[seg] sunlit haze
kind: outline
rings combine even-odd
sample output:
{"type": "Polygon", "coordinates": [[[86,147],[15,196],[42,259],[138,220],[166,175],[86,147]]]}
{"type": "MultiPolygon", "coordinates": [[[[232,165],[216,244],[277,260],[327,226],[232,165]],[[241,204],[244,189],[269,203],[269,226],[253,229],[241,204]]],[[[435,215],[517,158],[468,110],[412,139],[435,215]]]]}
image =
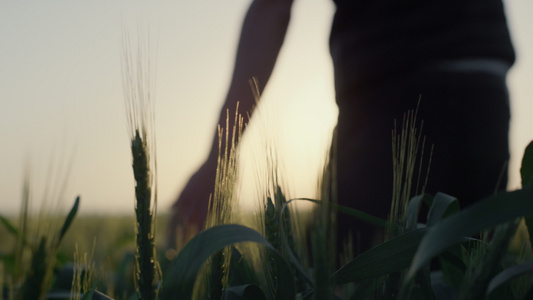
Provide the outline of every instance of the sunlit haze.
{"type": "MultiPolygon", "coordinates": [[[[190,176],[205,158],[216,127],[216,119],[229,84],[241,22],[251,0],[157,1],[96,1],[86,2],[56,1],[1,1],[0,8],[0,138],[3,142],[0,158],[0,214],[15,213],[19,211],[24,175],[29,175],[34,206],[38,207],[44,196],[54,197],[61,193],[61,186],[65,181],[64,206],[69,205],[77,195],[81,196],[81,213],[133,213],[134,188],[126,118],[121,82],[120,49],[121,32],[125,28],[135,32],[139,25],[150,29],[151,39],[157,42],[157,50],[152,53],[156,65],[155,132],[157,140],[159,211],[164,213],[174,201],[190,176]]],[[[315,195],[318,175],[336,117],[331,65],[327,43],[334,7],[331,0],[297,0],[294,5],[291,26],[272,78],[265,91],[260,108],[263,119],[254,122],[242,150],[244,163],[242,200],[251,199],[257,194],[253,189],[257,176],[252,170],[260,152],[261,139],[257,133],[273,136],[278,146],[287,185],[291,197],[311,197],[315,195]]],[[[533,10],[533,1],[505,1],[513,40],[518,58],[508,78],[512,107],[510,189],[520,188],[519,165],[523,149],[533,138],[533,24],[530,14],[533,10]]]]}

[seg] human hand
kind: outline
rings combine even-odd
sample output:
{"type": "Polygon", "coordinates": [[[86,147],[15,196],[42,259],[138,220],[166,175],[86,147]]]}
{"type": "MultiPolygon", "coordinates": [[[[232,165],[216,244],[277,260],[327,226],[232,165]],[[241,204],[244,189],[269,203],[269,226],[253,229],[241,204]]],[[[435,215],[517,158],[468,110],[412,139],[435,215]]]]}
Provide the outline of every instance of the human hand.
{"type": "Polygon", "coordinates": [[[213,193],[215,181],[216,169],[216,165],[208,161],[191,177],[175,203],[173,204],[172,208],[167,241],[168,248],[175,248],[177,239],[184,241],[191,237],[183,236],[177,237],[178,233],[185,234],[198,232],[204,229],[207,215],[210,195],[213,193]]]}

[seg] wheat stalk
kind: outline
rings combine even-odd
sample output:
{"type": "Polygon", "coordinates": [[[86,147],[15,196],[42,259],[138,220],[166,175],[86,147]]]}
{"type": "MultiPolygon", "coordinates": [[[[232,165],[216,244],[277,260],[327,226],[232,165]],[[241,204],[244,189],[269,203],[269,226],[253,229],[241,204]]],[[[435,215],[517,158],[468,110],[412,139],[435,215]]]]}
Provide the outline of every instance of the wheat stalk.
{"type": "Polygon", "coordinates": [[[332,284],[327,274],[331,274],[336,262],[336,214],[331,205],[337,203],[336,168],[336,129],[333,136],[331,152],[327,157],[322,174],[320,190],[322,205],[318,206],[314,212],[315,218],[315,222],[311,237],[314,266],[313,271],[315,286],[315,291],[313,299],[331,299],[332,295],[332,284]]]}
{"type": "MultiPolygon", "coordinates": [[[[391,206],[389,217],[390,223],[398,225],[405,221],[401,219],[405,216],[408,203],[413,194],[413,181],[417,164],[418,164],[418,177],[414,191],[415,194],[424,193],[429,174],[431,159],[433,151],[433,145],[431,149],[429,161],[424,183],[420,189],[420,179],[422,175],[422,169],[425,146],[425,137],[421,134],[423,127],[423,120],[420,125],[420,129],[417,129],[417,116],[419,103],[416,110],[411,110],[404,114],[401,130],[399,133],[396,125],[396,119],[394,122],[394,128],[392,134],[393,177],[393,190],[391,206]]],[[[393,228],[389,228],[387,235],[392,236],[397,234],[393,228]]]]}
{"type": "Polygon", "coordinates": [[[94,274],[95,264],[93,260],[96,242],[96,238],[93,239],[92,251],[89,255],[86,252],[81,256],[78,249],[78,243],[75,244],[74,258],[74,262],[73,271],[74,273],[72,281],[70,299],[77,300],[81,299],[82,293],[87,293],[91,287],[92,278],[94,274]]]}
{"type": "MultiPolygon", "coordinates": [[[[45,205],[54,197],[57,201],[61,200],[64,193],[68,177],[68,169],[67,169],[62,182],[58,184],[57,180],[61,180],[61,176],[62,165],[54,172],[54,162],[50,163],[48,180],[50,181],[46,188],[44,197],[36,221],[30,222],[31,218],[30,209],[31,196],[30,192],[29,175],[26,173],[23,188],[23,198],[19,221],[21,230],[15,245],[15,265],[17,269],[14,275],[14,283],[20,288],[17,295],[17,299],[44,299],[53,282],[53,270],[59,245],[68,227],[64,227],[59,231],[59,219],[56,215],[57,211],[51,212],[49,209],[50,205],[45,205]]],[[[68,168],[72,160],[69,160],[68,168]]],[[[57,205],[52,206],[57,209],[57,205]]]]}
{"type": "MultiPolygon", "coordinates": [[[[210,198],[206,227],[209,228],[218,225],[227,224],[231,223],[236,208],[238,204],[238,199],[235,188],[238,178],[238,147],[244,124],[243,117],[238,113],[239,103],[237,103],[230,139],[230,122],[229,111],[227,111],[225,130],[219,124],[218,129],[219,152],[217,164],[214,193],[210,198]]],[[[209,267],[206,271],[207,296],[212,299],[220,299],[222,296],[222,292],[228,281],[228,267],[230,263],[231,255],[231,247],[227,247],[213,256],[210,260],[209,267]]]]}
{"type": "Polygon", "coordinates": [[[495,228],[492,238],[487,248],[483,251],[480,250],[476,251],[471,264],[469,264],[465,278],[461,287],[458,299],[462,300],[473,299],[483,299],[492,277],[493,278],[500,267],[502,259],[508,250],[508,246],[519,223],[519,219],[516,220],[502,224],[495,228]]]}
{"type": "Polygon", "coordinates": [[[133,161],[132,167],[136,184],[135,188],[136,242],[136,285],[139,298],[145,300],[157,298],[159,282],[161,278],[160,269],[156,259],[155,223],[157,207],[157,193],[156,178],[157,168],[155,154],[155,138],[153,130],[154,121],[152,97],[153,93],[153,71],[149,55],[151,48],[148,33],[143,39],[139,29],[136,50],[132,48],[129,34],[124,30],[122,42],[122,74],[124,97],[126,106],[133,161]]]}

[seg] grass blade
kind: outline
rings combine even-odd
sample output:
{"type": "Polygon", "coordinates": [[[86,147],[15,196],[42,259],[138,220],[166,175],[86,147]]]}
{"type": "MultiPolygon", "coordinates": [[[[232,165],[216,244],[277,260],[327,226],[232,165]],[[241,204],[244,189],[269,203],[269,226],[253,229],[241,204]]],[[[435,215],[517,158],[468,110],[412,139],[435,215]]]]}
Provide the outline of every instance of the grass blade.
{"type": "Polygon", "coordinates": [[[191,299],[194,283],[201,268],[208,258],[222,249],[235,243],[244,242],[254,242],[259,243],[265,246],[278,256],[277,262],[279,282],[283,282],[282,286],[284,289],[280,299],[294,299],[295,295],[294,284],[294,279],[287,263],[268,241],[258,232],[245,226],[237,225],[222,225],[210,228],[198,234],[190,241],[185,246],[176,258],[170,264],[165,275],[165,279],[161,293],[161,299],[191,299]]]}
{"type": "Polygon", "coordinates": [[[80,197],[78,196],[75,200],[75,202],[66,219],[61,229],[58,241],[57,240],[57,244],[58,246],[66,233],[75,217],[76,213],[77,213],[80,201],[80,197]]]}
{"type": "MultiPolygon", "coordinates": [[[[505,255],[509,246],[509,242],[516,230],[518,222],[515,220],[498,226],[495,230],[488,247],[485,253],[479,252],[474,256],[471,264],[470,264],[466,274],[465,279],[460,289],[459,300],[480,299],[484,297],[491,279],[498,271],[501,266],[501,261],[505,255]]],[[[501,297],[497,297],[497,299],[501,299],[501,297]]]]}
{"type": "MultiPolygon", "coordinates": [[[[345,206],[341,205],[337,203],[330,202],[329,204],[333,210],[355,218],[368,224],[381,228],[385,229],[389,226],[389,222],[385,220],[362,211],[345,206]]],[[[307,201],[312,202],[319,205],[324,204],[323,201],[314,199],[306,198],[292,198],[291,200],[303,200],[307,201]]]]}
{"type": "Polygon", "coordinates": [[[443,193],[438,192],[435,196],[432,204],[428,213],[427,222],[428,227],[437,225],[446,215],[450,213],[454,213],[459,211],[459,204],[457,198],[443,193]]]}
{"type": "Polygon", "coordinates": [[[414,197],[409,201],[405,215],[405,229],[408,230],[412,230],[417,228],[418,218],[420,207],[424,199],[428,195],[420,195],[414,197]]]}
{"type": "MultiPolygon", "coordinates": [[[[311,274],[308,273],[301,263],[296,257],[293,252],[293,250],[288,247],[287,234],[287,230],[285,230],[285,225],[282,219],[281,221],[280,219],[281,233],[282,244],[286,246],[285,249],[287,256],[290,261],[291,265],[294,267],[296,272],[308,283],[312,286],[315,284],[311,274]]],[[[282,204],[281,212],[282,216],[289,203],[298,200],[302,199],[292,199],[282,204]]]]}
{"type": "Polygon", "coordinates": [[[375,277],[387,274],[404,269],[409,267],[415,254],[419,244],[428,228],[422,228],[413,230],[394,238],[363,253],[334,273],[331,278],[336,283],[341,284],[375,277]]]}
{"type": "Polygon", "coordinates": [[[232,246],[230,251],[231,257],[228,273],[228,286],[238,286],[254,284],[260,283],[253,269],[244,258],[241,254],[236,248],[232,246]]]}
{"type": "Polygon", "coordinates": [[[41,237],[39,245],[37,249],[33,254],[30,271],[24,282],[22,287],[20,291],[21,295],[21,299],[43,299],[47,289],[48,289],[47,278],[49,278],[48,270],[47,266],[48,262],[48,252],[46,246],[46,237],[41,237]]]}
{"type": "Polygon", "coordinates": [[[512,192],[501,193],[483,201],[477,203],[447,218],[437,225],[431,228],[422,241],[409,271],[407,278],[412,278],[420,268],[430,261],[433,257],[442,252],[451,246],[459,243],[464,237],[481,231],[484,229],[493,227],[501,223],[512,220],[525,215],[529,215],[533,213],[533,189],[525,189],[512,192]]]}
{"type": "Polygon", "coordinates": [[[0,215],[0,223],[4,224],[4,225],[8,232],[9,232],[15,236],[15,237],[19,237],[19,233],[17,229],[11,224],[8,219],[0,215]]]}
{"type": "Polygon", "coordinates": [[[525,274],[533,272],[533,262],[529,262],[521,264],[512,266],[499,273],[499,274],[493,277],[488,287],[487,294],[489,294],[497,288],[503,284],[515,278],[525,274]]]}

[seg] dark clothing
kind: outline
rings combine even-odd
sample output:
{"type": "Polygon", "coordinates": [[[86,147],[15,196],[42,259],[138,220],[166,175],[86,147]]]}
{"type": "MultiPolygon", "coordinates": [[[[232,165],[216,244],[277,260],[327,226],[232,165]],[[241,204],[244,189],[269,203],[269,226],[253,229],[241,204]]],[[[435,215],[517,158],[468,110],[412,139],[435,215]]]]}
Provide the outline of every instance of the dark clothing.
{"type": "MultiPolygon", "coordinates": [[[[508,159],[509,104],[505,76],[515,58],[501,1],[496,0],[476,1],[372,1],[336,0],[337,8],[330,40],[331,52],[335,69],[336,100],[339,107],[338,132],[338,203],[356,208],[382,218],[387,218],[392,197],[392,130],[395,119],[400,126],[405,112],[415,109],[421,96],[418,120],[424,120],[423,133],[426,137],[426,154],[432,144],[434,148],[426,193],[434,194],[439,191],[458,197],[463,207],[490,195],[496,189],[505,189],[507,178],[505,171],[499,187],[495,187],[508,159]]],[[[356,248],[360,251],[371,247],[372,227],[339,214],[339,237],[344,239],[350,231],[355,232],[356,248]]]]}
{"type": "Polygon", "coordinates": [[[516,57],[511,43],[501,0],[458,0],[438,1],[416,0],[389,0],[371,1],[349,0],[334,0],[337,6],[330,37],[330,47],[335,69],[336,91],[355,86],[359,88],[370,88],[386,79],[417,70],[422,67],[445,61],[468,58],[500,59],[511,65],[516,57]]]}
{"type": "MultiPolygon", "coordinates": [[[[375,90],[362,93],[345,90],[346,94],[337,94],[339,98],[356,97],[357,101],[339,104],[338,137],[337,157],[338,161],[338,200],[340,204],[346,205],[385,219],[388,215],[392,196],[392,144],[391,135],[394,118],[400,126],[403,112],[416,107],[418,96],[422,95],[418,116],[419,120],[424,120],[423,129],[427,145],[435,145],[433,153],[426,192],[433,195],[439,191],[458,197],[462,207],[488,196],[496,189],[498,180],[509,158],[508,145],[509,109],[505,82],[495,75],[481,73],[475,74],[436,71],[409,74],[390,81],[375,90]]],[[[370,248],[372,228],[349,217],[338,215],[340,237],[346,237],[349,230],[360,232],[359,242],[355,244],[362,250],[370,248]]],[[[507,177],[503,176],[498,189],[505,189],[507,177]]]]}

